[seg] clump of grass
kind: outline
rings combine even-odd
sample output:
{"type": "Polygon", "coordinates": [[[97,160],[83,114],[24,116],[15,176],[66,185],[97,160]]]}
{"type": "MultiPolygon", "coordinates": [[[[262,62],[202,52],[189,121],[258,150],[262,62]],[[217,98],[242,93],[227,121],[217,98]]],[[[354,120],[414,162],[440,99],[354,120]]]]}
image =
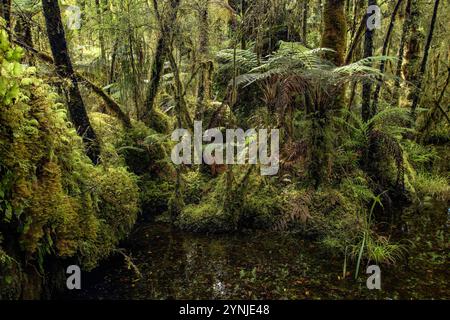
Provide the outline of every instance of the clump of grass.
{"type": "MultiPolygon", "coordinates": [[[[391,243],[389,238],[378,235],[373,231],[373,223],[372,218],[375,207],[378,205],[382,206],[381,198],[382,194],[375,197],[373,203],[369,212],[362,215],[362,224],[360,229],[362,234],[360,242],[356,244],[350,245],[350,256],[357,261],[356,264],[355,278],[358,277],[360,266],[363,260],[372,261],[378,264],[382,263],[393,264],[402,256],[403,250],[402,245],[391,243]]],[[[346,248],[344,266],[344,271],[347,266],[347,246],[346,248]]]]}
{"type": "Polygon", "coordinates": [[[450,186],[447,178],[440,176],[432,174],[419,172],[413,181],[413,185],[419,197],[422,198],[426,196],[429,196],[437,200],[446,201],[450,200],[450,186]]]}

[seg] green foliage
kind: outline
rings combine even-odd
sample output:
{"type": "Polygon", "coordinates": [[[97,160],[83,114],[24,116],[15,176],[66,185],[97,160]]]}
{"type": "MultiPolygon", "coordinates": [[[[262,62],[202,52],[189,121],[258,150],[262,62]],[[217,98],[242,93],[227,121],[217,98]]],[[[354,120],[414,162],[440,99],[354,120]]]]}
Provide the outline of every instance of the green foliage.
{"type": "Polygon", "coordinates": [[[168,209],[168,204],[174,190],[174,185],[169,181],[162,179],[151,179],[144,176],[139,183],[141,190],[142,190],[140,194],[142,211],[145,216],[150,215],[154,216],[166,212],[168,209]]]}
{"type": "Polygon", "coordinates": [[[182,229],[195,231],[218,232],[232,231],[238,228],[254,228],[269,229],[274,225],[276,218],[281,212],[284,204],[282,195],[278,194],[274,186],[270,180],[262,177],[256,172],[248,168],[235,167],[233,171],[233,185],[231,190],[227,189],[226,172],[210,182],[199,184],[203,179],[199,173],[189,173],[184,175],[184,180],[190,184],[186,184],[187,192],[190,196],[185,198],[187,205],[182,211],[176,224],[182,229]]]}
{"type": "Polygon", "coordinates": [[[442,201],[450,201],[450,187],[448,178],[443,177],[438,175],[435,175],[428,173],[419,172],[415,177],[415,178],[412,182],[413,185],[418,194],[419,198],[423,199],[424,197],[429,196],[442,201]]]}
{"type": "Polygon", "coordinates": [[[432,146],[424,146],[410,140],[403,141],[403,147],[407,155],[409,162],[413,165],[416,170],[423,170],[430,169],[439,156],[436,151],[432,146]]]}
{"type": "Polygon", "coordinates": [[[84,268],[90,269],[96,266],[100,260],[111,254],[118,242],[126,236],[134,224],[139,209],[138,198],[137,178],[123,167],[119,158],[112,147],[113,141],[106,139],[103,144],[108,147],[102,157],[110,159],[95,168],[85,154],[81,139],[67,120],[66,112],[58,102],[59,98],[43,81],[33,75],[35,68],[26,68],[19,63],[21,55],[8,46],[3,34],[0,34],[0,62],[4,71],[0,76],[0,83],[7,84],[3,89],[0,105],[0,229],[15,230],[9,232],[0,251],[2,262],[15,261],[17,266],[12,274],[21,277],[21,265],[34,265],[37,270],[44,272],[45,262],[49,257],[78,259],[84,268]]]}

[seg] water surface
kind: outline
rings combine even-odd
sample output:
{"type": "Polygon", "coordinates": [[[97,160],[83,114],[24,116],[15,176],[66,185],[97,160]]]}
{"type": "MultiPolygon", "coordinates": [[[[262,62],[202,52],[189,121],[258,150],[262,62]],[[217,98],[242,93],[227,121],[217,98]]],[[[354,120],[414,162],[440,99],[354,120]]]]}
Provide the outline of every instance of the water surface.
{"type": "Polygon", "coordinates": [[[139,270],[140,276],[119,257],[112,259],[90,274],[83,281],[84,289],[74,297],[84,299],[374,299],[450,299],[448,261],[449,251],[447,231],[448,227],[447,206],[441,203],[403,211],[402,216],[396,238],[408,248],[408,254],[395,265],[381,265],[382,290],[368,290],[366,286],[365,264],[358,280],[354,279],[354,264],[348,267],[351,274],[342,280],[343,258],[323,252],[316,242],[303,240],[294,234],[283,234],[271,232],[256,232],[227,235],[201,235],[182,232],[164,224],[154,222],[141,224],[128,240],[126,250],[139,270]]]}

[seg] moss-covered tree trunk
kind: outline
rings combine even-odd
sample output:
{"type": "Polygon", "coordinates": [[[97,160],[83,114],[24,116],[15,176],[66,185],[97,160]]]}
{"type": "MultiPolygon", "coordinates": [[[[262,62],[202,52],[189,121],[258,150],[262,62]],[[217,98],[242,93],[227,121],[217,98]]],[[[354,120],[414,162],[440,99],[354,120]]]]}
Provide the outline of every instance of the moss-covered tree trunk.
{"type": "MultiPolygon", "coordinates": [[[[406,2],[403,17],[403,24],[401,37],[398,52],[398,58],[396,67],[395,72],[396,78],[400,78],[402,74],[402,68],[405,49],[405,45],[407,40],[410,27],[411,23],[410,21],[411,3],[412,0],[406,0],[406,2]]],[[[400,92],[399,90],[400,86],[400,82],[398,80],[395,84],[393,91],[392,101],[395,106],[399,105],[400,92]]]]}
{"type": "Polygon", "coordinates": [[[87,155],[95,164],[99,162],[100,147],[95,133],[90,123],[84,103],[79,90],[77,77],[76,77],[69,54],[64,29],[61,18],[61,12],[57,0],[42,0],[43,10],[46,24],[47,33],[57,73],[61,77],[68,80],[72,83],[67,89],[68,106],[71,120],[76,128],[77,132],[82,138],[85,145],[87,155]]]}
{"type": "MultiPolygon", "coordinates": [[[[153,110],[160,82],[163,74],[163,70],[169,44],[167,39],[171,39],[171,33],[173,33],[173,23],[176,17],[181,0],[171,0],[171,11],[167,20],[165,21],[159,21],[161,29],[161,33],[158,39],[155,54],[150,72],[150,84],[147,92],[142,120],[148,124],[153,110]]],[[[156,11],[155,4],[154,2],[154,8],[156,11]]]]}
{"type": "Polygon", "coordinates": [[[302,40],[304,45],[307,46],[308,44],[308,15],[309,13],[308,8],[309,4],[307,0],[304,0],[303,2],[302,17],[303,15],[302,22],[302,40]]]}
{"type": "Polygon", "coordinates": [[[405,48],[403,57],[402,72],[402,77],[404,81],[404,87],[406,94],[400,106],[410,109],[412,108],[412,103],[414,92],[414,86],[417,85],[417,77],[420,61],[420,44],[423,38],[419,23],[420,19],[420,15],[419,0],[411,0],[411,1],[407,14],[408,18],[406,22],[407,24],[407,33],[405,43],[405,48]]]}
{"type": "Polygon", "coordinates": [[[201,3],[201,7],[199,11],[199,27],[200,31],[199,38],[199,50],[201,62],[200,70],[198,87],[197,96],[197,105],[195,115],[196,120],[202,120],[205,107],[205,105],[210,98],[210,82],[211,78],[210,74],[211,68],[211,63],[209,60],[209,13],[208,8],[209,4],[209,0],[203,0],[201,3]]]}
{"type": "MultiPolygon", "coordinates": [[[[309,164],[308,168],[309,178],[317,189],[330,175],[330,161],[329,122],[332,110],[339,110],[343,104],[345,90],[343,88],[336,96],[335,100],[331,105],[318,101],[312,101],[313,105],[308,109],[312,112],[309,116],[311,121],[310,137],[309,164]]],[[[347,43],[347,27],[345,11],[345,0],[326,0],[323,13],[323,28],[321,44],[322,48],[328,48],[335,51],[326,54],[326,58],[338,66],[343,65],[345,58],[345,54],[347,43]]]]}
{"type": "Polygon", "coordinates": [[[323,13],[323,30],[321,44],[321,48],[328,48],[333,50],[336,52],[327,54],[327,58],[338,66],[340,66],[344,63],[347,40],[347,28],[345,10],[345,0],[326,0],[325,3],[323,13]]]}

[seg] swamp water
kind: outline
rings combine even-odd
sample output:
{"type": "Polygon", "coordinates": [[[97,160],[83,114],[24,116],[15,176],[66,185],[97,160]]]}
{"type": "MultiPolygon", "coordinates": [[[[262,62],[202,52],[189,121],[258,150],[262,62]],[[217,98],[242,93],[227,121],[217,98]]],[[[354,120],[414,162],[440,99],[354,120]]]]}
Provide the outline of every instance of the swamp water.
{"type": "Polygon", "coordinates": [[[83,274],[83,287],[81,291],[71,293],[65,298],[72,299],[352,299],[450,299],[449,245],[448,238],[449,219],[447,203],[429,203],[416,210],[409,209],[402,214],[402,232],[397,232],[394,240],[405,245],[408,253],[394,265],[381,265],[381,290],[369,290],[366,286],[366,265],[362,266],[358,280],[354,280],[355,262],[346,268],[351,274],[342,280],[343,256],[333,257],[320,249],[320,244],[305,240],[288,233],[260,232],[242,233],[230,235],[201,235],[181,232],[163,224],[151,222],[140,224],[124,245],[128,253],[139,270],[140,276],[120,257],[114,257],[89,274],[83,274]]]}

